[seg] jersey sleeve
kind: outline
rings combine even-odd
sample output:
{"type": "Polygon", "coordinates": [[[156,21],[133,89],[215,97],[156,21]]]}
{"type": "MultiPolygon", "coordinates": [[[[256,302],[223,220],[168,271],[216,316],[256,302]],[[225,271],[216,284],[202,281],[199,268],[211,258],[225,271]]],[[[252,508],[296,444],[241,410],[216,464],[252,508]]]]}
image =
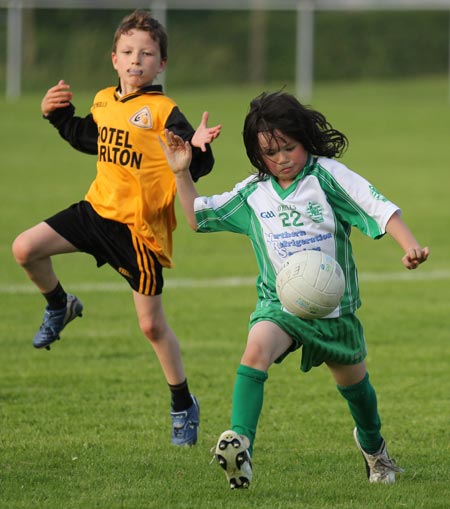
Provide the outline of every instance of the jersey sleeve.
{"type": "MultiPolygon", "coordinates": [[[[211,172],[214,164],[214,158],[209,143],[206,147],[206,152],[202,152],[200,148],[196,147],[192,147],[192,161],[190,167],[190,172],[195,183],[201,177],[206,175],[211,172]]],[[[177,106],[175,106],[169,116],[165,127],[179,136],[184,140],[190,142],[195,132],[194,129],[177,106]]]]}
{"type": "Polygon", "coordinates": [[[197,232],[213,232],[226,231],[248,235],[251,224],[251,211],[246,199],[246,194],[242,192],[245,186],[245,182],[239,184],[231,191],[208,197],[204,196],[196,198],[194,204],[194,209],[198,226],[197,232]]]}
{"type": "Polygon", "coordinates": [[[98,153],[97,144],[98,132],[97,125],[90,114],[83,118],[75,115],[75,107],[71,104],[65,108],[55,110],[45,117],[58,131],[62,138],[64,139],[75,149],[85,153],[95,155],[98,153]]]}
{"type": "Polygon", "coordinates": [[[385,197],[366,179],[340,163],[334,161],[328,171],[328,175],[321,175],[323,186],[327,194],[327,198],[339,220],[359,229],[364,234],[374,239],[380,239],[386,232],[386,226],[389,220],[395,212],[400,211],[399,207],[385,197]]]}

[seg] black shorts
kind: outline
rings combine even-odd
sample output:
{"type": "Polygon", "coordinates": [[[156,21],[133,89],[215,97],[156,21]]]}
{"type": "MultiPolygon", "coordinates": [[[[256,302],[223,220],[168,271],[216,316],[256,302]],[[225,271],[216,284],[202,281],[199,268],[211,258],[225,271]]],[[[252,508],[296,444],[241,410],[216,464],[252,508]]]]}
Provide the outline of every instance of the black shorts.
{"type": "Polygon", "coordinates": [[[144,295],[157,295],[162,293],[163,284],[162,267],[154,253],[137,238],[133,236],[127,225],[101,217],[87,201],[81,201],[45,220],[47,224],[79,250],[95,257],[98,267],[107,263],[126,279],[133,290],[144,295]]]}

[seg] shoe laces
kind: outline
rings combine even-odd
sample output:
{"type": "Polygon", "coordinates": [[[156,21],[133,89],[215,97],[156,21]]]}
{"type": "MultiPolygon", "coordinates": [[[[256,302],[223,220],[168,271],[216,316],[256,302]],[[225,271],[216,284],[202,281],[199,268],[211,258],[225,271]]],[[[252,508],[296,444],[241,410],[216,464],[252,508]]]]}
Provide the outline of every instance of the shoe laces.
{"type": "Polygon", "coordinates": [[[66,310],[64,307],[62,310],[46,310],[42,323],[39,330],[44,330],[49,329],[52,333],[56,333],[57,326],[61,325],[57,321],[63,322],[66,310]]]}
{"type": "Polygon", "coordinates": [[[213,455],[209,463],[210,465],[213,464],[214,461],[217,460],[217,456],[215,450],[216,452],[216,446],[212,446],[210,449],[210,453],[213,455]]]}
{"type": "Polygon", "coordinates": [[[375,458],[373,465],[373,469],[380,472],[384,474],[389,471],[393,471],[401,474],[404,470],[400,467],[396,463],[395,459],[391,458],[385,454],[381,454],[375,458]]]}

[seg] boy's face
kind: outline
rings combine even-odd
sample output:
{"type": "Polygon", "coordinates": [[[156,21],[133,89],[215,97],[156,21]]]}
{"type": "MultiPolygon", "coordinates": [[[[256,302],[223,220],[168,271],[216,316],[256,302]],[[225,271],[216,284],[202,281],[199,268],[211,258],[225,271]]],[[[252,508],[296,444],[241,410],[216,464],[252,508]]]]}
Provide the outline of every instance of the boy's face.
{"type": "Polygon", "coordinates": [[[140,30],[132,30],[127,34],[122,34],[117,42],[116,51],[112,53],[112,59],[113,67],[117,72],[120,80],[122,93],[127,94],[135,92],[144,86],[152,84],[157,75],[163,71],[166,66],[166,61],[161,59],[161,56],[158,42],[154,41],[148,32],[140,30]]]}
{"type": "Polygon", "coordinates": [[[281,187],[285,189],[291,184],[304,167],[308,159],[308,154],[301,143],[276,129],[273,135],[263,132],[258,132],[258,139],[264,161],[268,169],[277,180],[281,187]]]}

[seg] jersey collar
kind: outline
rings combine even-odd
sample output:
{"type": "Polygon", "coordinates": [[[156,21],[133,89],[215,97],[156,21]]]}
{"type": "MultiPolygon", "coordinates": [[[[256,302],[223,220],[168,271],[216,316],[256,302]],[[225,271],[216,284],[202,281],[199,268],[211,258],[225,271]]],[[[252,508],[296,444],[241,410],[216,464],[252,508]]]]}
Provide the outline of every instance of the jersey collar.
{"type": "Polygon", "coordinates": [[[162,85],[158,84],[154,85],[149,85],[142,87],[139,91],[123,96],[121,93],[120,82],[115,90],[114,95],[115,99],[118,101],[126,102],[145,93],[163,94],[163,89],[162,85]]]}
{"type": "Polygon", "coordinates": [[[307,161],[305,165],[288,188],[284,189],[280,186],[277,180],[272,176],[270,177],[273,186],[278,195],[283,199],[287,197],[296,187],[299,181],[305,177],[309,172],[316,162],[317,158],[309,154],[307,161]]]}

